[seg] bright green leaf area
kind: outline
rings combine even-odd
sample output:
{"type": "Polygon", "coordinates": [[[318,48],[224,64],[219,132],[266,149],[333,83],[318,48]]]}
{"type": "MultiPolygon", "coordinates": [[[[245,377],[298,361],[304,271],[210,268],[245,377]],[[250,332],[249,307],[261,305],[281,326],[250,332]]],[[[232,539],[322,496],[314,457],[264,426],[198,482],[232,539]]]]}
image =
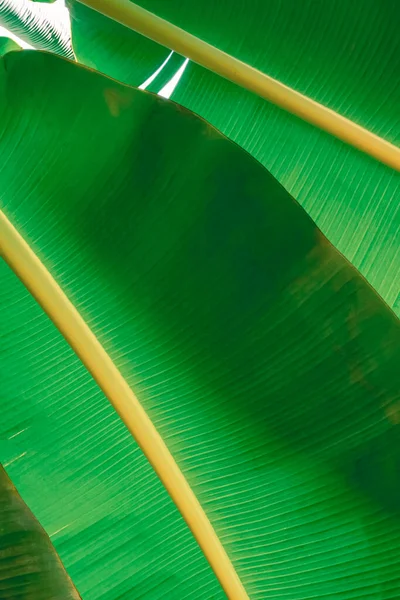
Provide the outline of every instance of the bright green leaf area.
{"type": "MultiPolygon", "coordinates": [[[[344,115],[395,144],[400,144],[400,37],[398,33],[400,2],[391,0],[381,2],[336,0],[331,2],[254,0],[204,0],[200,5],[182,0],[138,0],[138,4],[344,115]]],[[[400,315],[400,174],[386,167],[261,99],[190,62],[172,99],[198,113],[259,160],[297,199],[329,239],[360,271],[395,311],[400,315]]],[[[72,39],[78,60],[132,85],[139,85],[149,74],[142,71],[143,64],[152,72],[161,64],[168,52],[161,54],[160,46],[72,1],[72,39]]]]}
{"type": "Polygon", "coordinates": [[[398,107],[400,100],[398,77],[400,64],[398,26],[400,15],[400,4],[392,0],[385,0],[379,4],[372,0],[349,2],[342,0],[323,2],[282,0],[278,3],[271,0],[223,0],[219,2],[204,0],[200,8],[184,0],[137,0],[137,4],[213,45],[338,111],[394,141],[400,137],[400,118],[398,107]],[[384,111],[378,112],[383,103],[384,111]]]}
{"type": "Polygon", "coordinates": [[[6,37],[0,37],[0,56],[2,56],[5,54],[14,50],[19,50],[21,49],[19,45],[11,39],[10,39],[6,37]]]}
{"type": "Polygon", "coordinates": [[[79,596],[74,588],[50,542],[49,538],[23,501],[4,470],[0,464],[0,597],[4,600],[32,599],[37,600],[79,600],[79,596]]]}
{"type": "MultiPolygon", "coordinates": [[[[125,86],[48,53],[18,52],[6,55],[2,62],[0,172],[2,208],[47,266],[99,338],[145,407],[198,497],[233,562],[251,599],[355,598],[388,600],[398,596],[400,557],[399,321],[351,265],[330,245],[306,213],[257,161],[206,123],[172,102],[125,86]]],[[[224,594],[190,532],[144,456],[72,350],[5,263],[0,264],[0,330],[2,334],[1,457],[21,495],[44,526],[84,600],[151,599],[222,599],[224,594]]]]}

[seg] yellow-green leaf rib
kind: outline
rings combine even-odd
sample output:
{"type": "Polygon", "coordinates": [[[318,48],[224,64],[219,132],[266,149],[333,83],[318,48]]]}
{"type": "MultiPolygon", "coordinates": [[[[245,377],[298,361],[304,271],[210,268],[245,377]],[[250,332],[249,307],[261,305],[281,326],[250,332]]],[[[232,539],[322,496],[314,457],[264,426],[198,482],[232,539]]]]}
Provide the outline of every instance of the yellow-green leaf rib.
{"type": "Polygon", "coordinates": [[[271,102],[373,157],[396,170],[400,171],[400,149],[348,119],[309,98],[230,55],[209,44],[128,0],[78,0],[88,6],[160,44],[171,49],[229,80],[253,92],[271,102]]]}
{"type": "MultiPolygon", "coordinates": [[[[78,310],[140,400],[200,502],[252,600],[324,598],[393,600],[398,589],[400,518],[398,402],[400,351],[398,320],[360,276],[327,241],[301,207],[256,160],[184,108],[47,53],[15,52],[4,57],[0,151],[1,208],[27,241],[78,310]]],[[[51,537],[62,560],[85,600],[143,599],[222,600],[224,593],[194,538],[150,464],[70,346],[8,265],[0,260],[1,399],[0,448],[16,486],[51,537]]],[[[326,189],[324,170],[303,180],[317,201],[326,189]]],[[[390,270],[386,252],[377,239],[375,260],[390,270]]],[[[345,202],[353,202],[351,187],[337,187],[345,202]]],[[[343,232],[334,204],[326,215],[343,232]]],[[[359,169],[348,167],[342,177],[358,180],[359,169]]],[[[264,142],[279,154],[283,152],[274,136],[264,142]]],[[[376,163],[372,181],[378,181],[383,167],[376,163]]],[[[357,221],[358,213],[351,204],[350,219],[357,221]]],[[[362,165],[372,162],[360,155],[362,165]]]]}
{"type": "Polygon", "coordinates": [[[105,350],[46,268],[1,210],[0,213],[0,254],[38,302],[64,336],[110,401],[134,437],[168,491],[194,535],[227,595],[231,600],[246,600],[248,597],[234,568],[222,545],[197,499],[162,439],[136,397],[105,350]]]}

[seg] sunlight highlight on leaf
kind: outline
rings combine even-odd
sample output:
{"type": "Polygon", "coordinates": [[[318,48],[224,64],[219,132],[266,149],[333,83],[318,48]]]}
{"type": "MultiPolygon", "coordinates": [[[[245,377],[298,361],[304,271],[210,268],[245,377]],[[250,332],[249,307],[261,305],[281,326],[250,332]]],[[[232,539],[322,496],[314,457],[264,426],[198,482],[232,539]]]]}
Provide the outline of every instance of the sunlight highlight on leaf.
{"type": "Polygon", "coordinates": [[[190,60],[186,58],[182,65],[176,73],[172,78],[160,91],[158,95],[163,97],[167,99],[171,96],[178,84],[190,60]]]}
{"type": "Polygon", "coordinates": [[[0,26],[0,36],[9,38],[17,43],[21,48],[26,49],[34,49],[34,47],[29,44],[4,27],[0,26]]]}
{"type": "Polygon", "coordinates": [[[66,57],[73,59],[74,55],[71,46],[71,37],[69,13],[65,5],[65,0],[57,0],[53,5],[41,2],[35,3],[29,0],[0,0],[0,24],[17,37],[23,39],[25,43],[34,48],[51,51],[66,57]]]}
{"type": "Polygon", "coordinates": [[[144,90],[150,85],[164,68],[167,64],[174,53],[172,50],[165,60],[157,70],[143,83],[139,86],[138,85],[139,89],[144,90]]]}

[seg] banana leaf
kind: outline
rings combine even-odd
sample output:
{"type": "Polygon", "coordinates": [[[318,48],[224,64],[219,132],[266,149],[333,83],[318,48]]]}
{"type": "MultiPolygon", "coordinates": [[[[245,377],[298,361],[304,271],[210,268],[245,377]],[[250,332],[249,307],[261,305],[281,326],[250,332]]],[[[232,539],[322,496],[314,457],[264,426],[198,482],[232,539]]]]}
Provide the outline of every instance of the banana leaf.
{"type": "MultiPolygon", "coordinates": [[[[353,266],[332,246],[304,210],[258,161],[190,111],[152,94],[129,87],[46,52],[11,52],[1,59],[0,150],[1,208],[35,251],[81,313],[137,395],[196,494],[226,550],[251,599],[358,598],[388,600],[398,596],[400,556],[400,463],[399,396],[400,332],[398,319],[353,266]]],[[[1,400],[1,459],[25,501],[46,530],[83,599],[217,599],[225,597],[212,571],[178,511],[139,448],[71,348],[4,261],[0,264],[1,400]]]]}
{"type": "Polygon", "coordinates": [[[5,599],[34,598],[38,600],[79,600],[80,596],[74,588],[51,544],[49,538],[23,501],[1,465],[0,466],[0,598],[5,599]]]}
{"type": "Polygon", "coordinates": [[[0,37],[0,56],[2,56],[7,53],[12,51],[16,51],[21,49],[19,45],[14,41],[11,39],[7,37],[0,37]]]}
{"type": "Polygon", "coordinates": [[[41,2],[34,2],[30,0],[0,0],[0,24],[12,32],[27,43],[36,48],[44,50],[48,50],[69,58],[74,56],[71,45],[70,30],[69,23],[61,18],[61,5],[59,0],[52,6],[47,6],[47,3],[41,2]]]}
{"type": "MultiPolygon", "coordinates": [[[[220,1],[206,0],[199,5],[179,0],[138,0],[138,4],[327,106],[395,144],[400,144],[400,85],[400,38],[398,34],[400,3],[394,0],[355,2],[336,0],[332,2],[252,0],[220,1]]],[[[199,66],[190,63],[171,98],[202,116],[259,160],[298,200],[333,244],[355,265],[392,308],[400,315],[400,247],[399,174],[259,98],[199,66]]],[[[139,86],[145,78],[141,63],[152,72],[162,63],[168,53],[160,54],[161,47],[73,0],[68,0],[71,11],[72,41],[78,60],[126,83],[139,86]]]]}
{"type": "Polygon", "coordinates": [[[139,86],[160,67],[169,54],[169,50],[126,28],[78,2],[68,2],[71,24],[71,34],[73,41],[74,52],[79,62],[104,73],[124,83],[139,86]]]}

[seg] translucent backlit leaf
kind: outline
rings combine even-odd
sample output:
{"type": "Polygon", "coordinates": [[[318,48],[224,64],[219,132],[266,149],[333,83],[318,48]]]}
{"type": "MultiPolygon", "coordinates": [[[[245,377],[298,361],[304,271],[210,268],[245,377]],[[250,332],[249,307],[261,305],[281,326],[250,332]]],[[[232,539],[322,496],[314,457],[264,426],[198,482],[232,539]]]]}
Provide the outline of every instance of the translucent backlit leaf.
{"type": "Polygon", "coordinates": [[[51,51],[61,55],[72,59],[74,56],[71,45],[68,15],[63,0],[58,0],[51,6],[41,2],[35,3],[30,0],[0,0],[0,24],[7,28],[13,33],[32,46],[39,49],[51,51]]]}
{"type": "MultiPolygon", "coordinates": [[[[311,0],[300,3],[287,0],[278,3],[267,0],[205,1],[200,6],[179,0],[139,0],[139,5],[283,82],[396,144],[400,144],[400,87],[397,82],[400,69],[400,38],[398,34],[399,3],[388,0],[378,5],[374,0],[351,3],[336,0],[328,5],[311,0]]],[[[400,175],[264,101],[190,62],[171,98],[201,115],[261,161],[298,200],[326,235],[361,272],[396,312],[400,283],[400,218],[399,201],[400,175]]],[[[83,18],[73,34],[77,44],[86,39],[85,51],[77,55],[86,63],[94,56],[96,69],[136,86],[141,79],[131,75],[126,66],[136,63],[134,54],[140,49],[149,61],[160,47],[75,2],[83,18]]],[[[159,57],[146,67],[153,73],[165,57],[159,57]]]]}
{"type": "MultiPolygon", "coordinates": [[[[399,417],[399,321],[368,284],[330,244],[300,206],[256,160],[203,121],[181,107],[149,93],[130,88],[60,58],[34,51],[6,54],[2,73],[0,167],[1,207],[32,246],[87,321],[138,396],[197,495],[252,599],[358,598],[388,600],[397,596],[400,560],[399,417]]],[[[1,263],[1,435],[10,458],[9,472],[25,500],[45,527],[84,600],[223,598],[218,583],[181,517],[139,449],[71,349],[9,268],[1,263]]]]}

